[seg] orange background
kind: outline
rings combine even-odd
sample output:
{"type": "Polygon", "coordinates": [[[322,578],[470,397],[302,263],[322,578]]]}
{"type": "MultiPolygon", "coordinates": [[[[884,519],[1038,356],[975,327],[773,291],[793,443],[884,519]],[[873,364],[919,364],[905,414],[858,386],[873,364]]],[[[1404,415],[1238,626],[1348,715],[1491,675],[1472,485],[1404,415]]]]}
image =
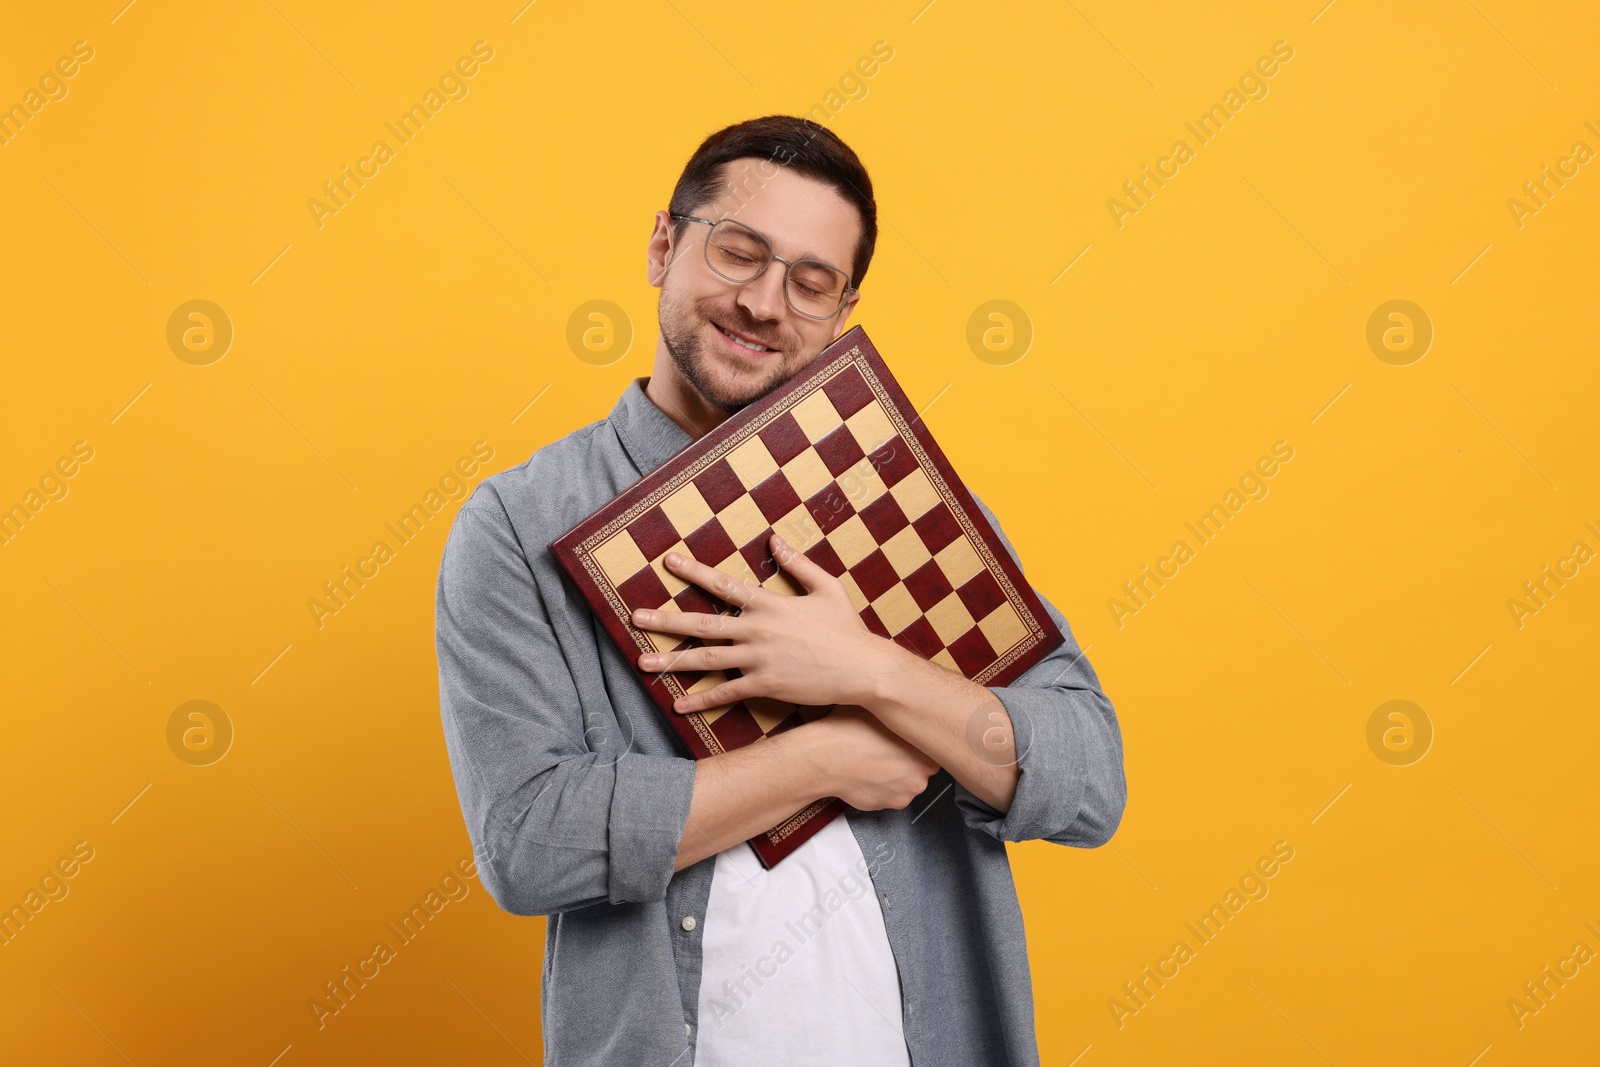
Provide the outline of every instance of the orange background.
{"type": "Polygon", "coordinates": [[[1113,5],[823,4],[772,10],[694,0],[605,8],[544,2],[380,8],[280,0],[234,6],[114,0],[13,10],[0,37],[0,103],[21,102],[80,40],[94,52],[0,149],[4,201],[0,508],[57,493],[0,546],[6,738],[0,749],[0,905],[22,900],[81,841],[94,855],[0,952],[0,1038],[8,1063],[536,1063],[543,921],[502,914],[475,881],[322,1029],[307,1004],[469,853],[439,727],[432,610],[438,558],[459,492],[320,629],[306,604],[482,441],[494,451],[469,484],[606,413],[629,379],[648,373],[657,331],[643,244],[688,154],[714,128],[759,114],[815,112],[860,152],[876,182],[883,231],[858,315],[959,470],[1000,517],[1037,586],[1066,613],[1115,704],[1125,735],[1131,803],[1113,844],[1088,852],[1029,842],[1010,849],[1028,929],[1046,1063],[1554,1064],[1578,1062],[1600,1034],[1600,973],[1587,964],[1521,1026],[1506,1002],[1582,942],[1600,952],[1593,757],[1600,570],[1591,562],[1520,621],[1507,604],[1580,541],[1600,550],[1593,312],[1600,178],[1586,162],[1533,214],[1507,205],[1582,142],[1600,150],[1599,20],[1580,4],[1234,4],[1191,11],[1113,5]],[[1280,840],[1295,858],[1135,1014],[1107,1007],[1280,840]],[[481,40],[493,53],[409,144],[384,130],[481,40]],[[1294,454],[1206,545],[1185,530],[1281,440],[1294,454]],[[574,353],[568,317],[593,299],[618,304],[634,337],[626,352],[574,353]],[[1282,40],[1293,53],[1207,144],[1186,129],[1282,40]],[[169,721],[195,699],[216,705],[234,733],[224,758],[198,766],[169,721]],[[222,355],[168,346],[168,319],[192,299],[220,307],[234,336],[222,355]],[[1368,347],[1368,318],[1392,299],[1415,303],[1434,331],[1428,351],[1368,347]],[[1389,700],[1411,701],[1433,733],[1429,749],[1368,745],[1368,720],[1389,700]],[[396,151],[343,207],[317,221],[306,203],[384,138],[396,151]],[[1132,616],[1107,604],[1182,539],[1194,556],[1132,616]],[[1107,204],[1180,140],[1194,155],[1131,215],[1107,204]],[[1014,304],[1010,349],[969,345],[969,319],[994,299],[1014,304]],[[82,440],[93,456],[58,483],[45,477],[82,440]],[[845,77],[882,40],[894,53],[867,79],[845,77]]]}

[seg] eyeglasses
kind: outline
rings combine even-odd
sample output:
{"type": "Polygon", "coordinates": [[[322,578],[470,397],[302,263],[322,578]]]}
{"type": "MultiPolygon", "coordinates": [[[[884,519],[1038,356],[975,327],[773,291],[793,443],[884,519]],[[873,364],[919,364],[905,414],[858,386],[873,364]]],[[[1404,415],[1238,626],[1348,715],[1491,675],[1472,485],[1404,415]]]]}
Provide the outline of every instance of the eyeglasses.
{"type": "Polygon", "coordinates": [[[764,235],[732,219],[711,220],[672,213],[671,219],[705,224],[711,227],[704,249],[707,266],[717,275],[731,282],[742,284],[759,278],[775,259],[786,265],[784,292],[789,307],[802,316],[825,321],[838,312],[849,294],[857,291],[851,285],[849,275],[827,263],[813,259],[788,260],[776,256],[770,242],[764,235]]]}

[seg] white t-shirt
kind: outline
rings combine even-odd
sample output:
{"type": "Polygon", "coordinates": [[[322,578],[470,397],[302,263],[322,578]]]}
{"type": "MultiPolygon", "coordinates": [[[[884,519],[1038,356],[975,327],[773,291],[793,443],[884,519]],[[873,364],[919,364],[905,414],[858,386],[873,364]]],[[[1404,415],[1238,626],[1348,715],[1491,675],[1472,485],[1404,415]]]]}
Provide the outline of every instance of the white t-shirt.
{"type": "Polygon", "coordinates": [[[705,918],[695,1067],[737,1067],[827,1063],[831,1067],[911,1067],[902,1027],[902,1004],[899,977],[865,856],[842,814],[769,871],[744,842],[717,855],[705,918]]]}

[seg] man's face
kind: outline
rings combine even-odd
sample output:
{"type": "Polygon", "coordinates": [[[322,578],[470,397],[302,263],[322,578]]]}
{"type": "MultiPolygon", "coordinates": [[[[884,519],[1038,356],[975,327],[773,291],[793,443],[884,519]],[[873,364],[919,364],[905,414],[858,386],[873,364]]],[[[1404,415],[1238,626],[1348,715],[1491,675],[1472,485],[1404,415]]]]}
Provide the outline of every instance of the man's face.
{"type": "MultiPolygon", "coordinates": [[[[711,227],[691,222],[681,240],[674,242],[663,278],[659,312],[661,336],[677,370],[707,402],[731,412],[758,399],[794,376],[837,336],[859,295],[851,293],[839,313],[821,321],[800,315],[789,306],[784,295],[785,264],[775,259],[757,279],[742,284],[730,282],[710,270],[703,249],[711,227]],[[757,352],[731,339],[729,332],[768,349],[757,352]]],[[[712,221],[730,216],[765,235],[777,255],[791,260],[814,257],[850,273],[862,225],[858,210],[830,187],[767,161],[753,158],[734,161],[724,167],[725,188],[715,199],[689,213],[712,221]]]]}

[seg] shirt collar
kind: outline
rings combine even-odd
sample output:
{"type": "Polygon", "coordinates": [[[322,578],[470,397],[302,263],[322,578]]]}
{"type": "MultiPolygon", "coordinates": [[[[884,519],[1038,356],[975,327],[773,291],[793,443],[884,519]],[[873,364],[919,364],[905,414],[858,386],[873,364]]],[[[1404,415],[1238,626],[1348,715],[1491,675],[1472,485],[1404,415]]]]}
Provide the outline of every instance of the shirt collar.
{"type": "Polygon", "coordinates": [[[692,438],[654,403],[643,390],[648,377],[638,377],[629,383],[608,417],[626,451],[642,475],[652,471],[691,442],[692,438]]]}

